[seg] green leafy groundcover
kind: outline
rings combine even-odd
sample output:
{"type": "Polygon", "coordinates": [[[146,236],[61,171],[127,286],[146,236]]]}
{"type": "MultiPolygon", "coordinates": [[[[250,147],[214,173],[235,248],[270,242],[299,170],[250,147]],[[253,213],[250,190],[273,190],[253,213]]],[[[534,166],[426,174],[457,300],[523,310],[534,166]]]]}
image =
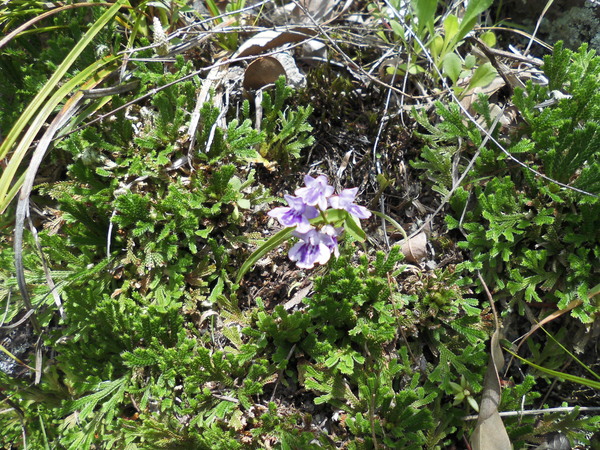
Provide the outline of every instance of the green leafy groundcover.
{"type": "MultiPolygon", "coordinates": [[[[510,298],[522,313],[524,302],[555,302],[560,310],[578,298],[582,303],[570,313],[584,323],[592,323],[598,310],[597,299],[587,294],[600,280],[596,262],[600,256],[600,127],[600,58],[583,46],[575,54],[558,43],[551,56],[545,56],[544,73],[549,80],[548,85],[528,83],[525,89],[516,89],[513,101],[524,119],[523,123],[504,144],[510,153],[533,169],[560,183],[567,184],[578,190],[567,189],[535,175],[528,169],[511,163],[499,149],[483,147],[471,173],[450,199],[453,214],[446,217],[449,228],[461,230],[466,239],[458,244],[470,253],[471,259],[457,267],[466,271],[481,270],[487,281],[501,297],[510,298]],[[556,99],[548,107],[538,107],[550,99],[556,99]]],[[[468,138],[476,148],[483,142],[480,132],[473,124],[465,125],[457,106],[438,104],[437,111],[446,121],[434,128],[422,117],[417,118],[429,131],[424,137],[432,144],[423,151],[423,161],[414,162],[415,167],[427,168],[429,177],[436,182],[435,189],[446,196],[451,187],[451,161],[458,148],[455,144],[459,138],[468,138]]],[[[476,106],[490,127],[492,123],[486,98],[481,98],[476,106]]]]}
{"type": "MultiPolygon", "coordinates": [[[[460,267],[413,274],[406,268],[398,245],[385,252],[365,251],[348,237],[341,247],[341,256],[311,277],[312,289],[295,310],[246,296],[240,268],[250,279],[249,244],[263,243],[261,205],[274,199],[250,167],[257,162],[291,168],[304,148],[313,144],[310,106],[293,106],[293,92],[281,78],[263,98],[263,121],[259,130],[252,126],[249,102],[242,102],[238,116],[225,110],[226,127],[217,126],[223,112],[206,103],[202,108],[196,147],[189,153],[186,131],[201,81],[194,77],[172,84],[195,70],[180,56],[166,72],[163,63],[142,61],[154,55],[151,49],[141,51],[132,76],[140,81],[141,95],[161,86],[146,104],[123,109],[101,123],[76,132],[57,142],[48,164],[67,168],[58,182],[39,185],[34,201],[50,213],[38,237],[45,259],[41,259],[32,233],[26,236],[23,266],[38,320],[45,329],[39,344],[43,370],[40,384],[34,384],[29,370],[0,372],[4,406],[0,419],[0,442],[7,448],[177,448],[220,449],[255,448],[431,448],[454,444],[468,435],[473,426],[463,419],[482,390],[490,322],[469,289],[469,274],[479,269],[501,296],[514,296],[514,303],[549,298],[561,305],[577,296],[584,300],[596,273],[592,262],[598,255],[598,198],[556,189],[519,169],[509,170],[496,149],[483,149],[470,182],[474,186],[471,206],[467,207],[470,186],[460,187],[449,201],[456,214],[447,218],[449,226],[465,230],[464,246],[473,259],[460,267]],[[47,285],[46,263],[65,309],[62,318],[47,285]]],[[[556,179],[598,194],[598,59],[584,48],[574,55],[558,46],[546,65],[549,87],[529,86],[513,98],[526,121],[509,143],[509,150],[556,179]],[[551,90],[563,90],[573,98],[541,111],[536,105],[548,99],[551,90]]],[[[446,121],[437,129],[419,118],[436,139],[423,153],[439,192],[448,192],[448,153],[460,137],[481,144],[481,134],[463,123],[456,109],[439,104],[438,112],[446,121]]],[[[14,256],[9,227],[1,228],[0,295],[6,306],[5,322],[16,320],[22,307],[13,273],[14,256]]],[[[23,102],[40,88],[48,73],[38,64],[19,66],[27,55],[14,51],[8,67],[21,90],[13,96],[0,95],[1,103],[23,102]]],[[[598,419],[579,419],[576,412],[540,429],[533,418],[507,419],[507,428],[515,446],[545,429],[593,430],[598,419]]],[[[73,12],[73,20],[56,24],[71,31],[48,40],[48,66],[60,63],[61,49],[71,47],[86,16],[73,12]]],[[[502,410],[517,409],[538,399],[533,375],[502,392],[502,410]]],[[[587,300],[573,313],[584,322],[591,321],[594,304],[587,300]]],[[[126,95],[111,98],[110,107],[115,109],[133,98],[126,95]]],[[[100,34],[99,41],[112,44],[112,29],[100,34]]],[[[34,350],[21,357],[34,366],[34,350]]],[[[11,113],[3,115],[1,124],[13,123],[11,113]]],[[[30,39],[24,49],[33,53],[36,42],[30,39]]],[[[572,431],[571,438],[585,441],[583,433],[572,431]]]]}
{"type": "MultiPolygon", "coordinates": [[[[440,280],[410,294],[401,294],[398,283],[404,272],[399,248],[355,260],[356,246],[348,240],[340,256],[314,284],[314,291],[300,311],[288,311],[281,306],[268,310],[259,297],[244,311],[238,307],[239,288],[231,282],[247,254],[240,249],[256,237],[243,231],[255,221],[254,209],[272,197],[255,180],[246,163],[256,157],[255,147],[269,137],[269,130],[254,130],[247,122],[230,120],[227,130],[216,129],[209,152],[204,151],[218,114],[205,105],[198,152],[192,161],[200,170],[172,169],[172,163],[186,153],[179,144],[181,128],[193,106],[196,79],[174,85],[151,98],[151,113],[135,123],[118,112],[110,127],[87,127],[60,142],[55,157],[70,161],[64,180],[39,187],[39,192],[52,200],[54,218],[38,236],[64,307],[64,319],[56,323],[54,299],[49,293],[31,234],[25,244],[25,268],[40,322],[49,329],[43,336],[46,356],[41,384],[0,374],[13,408],[3,415],[2,440],[7,445],[22,441],[24,431],[29,447],[101,448],[261,448],[272,443],[285,448],[308,448],[345,441],[351,449],[379,445],[420,448],[449,440],[462,426],[463,407],[447,402],[455,393],[450,382],[464,378],[477,394],[486,358],[485,334],[476,300],[464,298],[451,273],[439,273],[440,280]],[[424,350],[418,340],[405,341],[400,331],[406,327],[412,337],[420,328],[438,354],[433,366],[418,364],[424,350]],[[337,418],[324,427],[322,417],[337,418]],[[313,405],[313,415],[306,411],[305,401],[313,405]]],[[[166,84],[191,72],[191,67],[180,58],[172,74],[142,63],[137,74],[146,86],[166,84]]],[[[11,277],[13,254],[7,250],[0,259],[7,286],[16,286],[11,277]]],[[[285,140],[291,143],[305,135],[305,124],[285,140]]],[[[289,97],[281,79],[273,95],[289,97]]],[[[278,119],[294,110],[272,114],[278,119]]],[[[112,101],[118,106],[125,98],[112,101]]]]}

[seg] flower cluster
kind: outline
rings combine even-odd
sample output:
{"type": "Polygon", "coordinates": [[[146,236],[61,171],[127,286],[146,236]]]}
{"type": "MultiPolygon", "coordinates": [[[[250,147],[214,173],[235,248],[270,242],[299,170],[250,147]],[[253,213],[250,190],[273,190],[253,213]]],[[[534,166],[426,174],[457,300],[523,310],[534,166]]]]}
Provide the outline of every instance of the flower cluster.
{"type": "Polygon", "coordinates": [[[315,178],[308,175],[304,177],[305,187],[297,188],[294,196],[288,195],[284,196],[289,206],[275,208],[267,214],[275,218],[285,227],[295,227],[292,235],[300,239],[291,249],[288,256],[301,268],[313,268],[316,263],[324,264],[330,259],[331,255],[339,256],[338,239],[344,228],[334,226],[328,218],[328,211],[335,210],[342,210],[358,219],[365,219],[371,216],[371,212],[366,208],[354,203],[358,188],[344,189],[338,195],[334,195],[334,188],[328,184],[327,176],[321,175],[315,178]],[[310,221],[320,216],[323,220],[310,221]]]}

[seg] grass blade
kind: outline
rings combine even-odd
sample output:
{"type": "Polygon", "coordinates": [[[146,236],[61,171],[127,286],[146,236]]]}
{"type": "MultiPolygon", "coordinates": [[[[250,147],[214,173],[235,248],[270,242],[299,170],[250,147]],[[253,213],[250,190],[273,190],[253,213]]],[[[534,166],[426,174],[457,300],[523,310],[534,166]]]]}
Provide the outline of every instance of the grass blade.
{"type": "MultiPolygon", "coordinates": [[[[12,181],[31,143],[43,125],[48,116],[53,112],[55,108],[74,87],[73,81],[77,79],[79,83],[84,82],[87,78],[81,76],[83,72],[74,77],[71,81],[57,90],[56,89],[60,81],[74,63],[85,48],[117,13],[125,1],[119,0],[110,8],[94,23],[83,37],[74,47],[41,90],[37,94],[9,132],[5,140],[0,146],[0,160],[4,159],[13,148],[23,130],[30,125],[27,131],[14,150],[9,163],[0,179],[0,213],[4,211],[10,200],[7,196],[9,190],[14,191],[14,185],[11,190],[12,181]],[[72,88],[68,92],[64,87],[68,85],[72,88]],[[36,113],[38,113],[34,121],[30,124],[36,113]],[[56,91],[56,93],[47,100],[50,95],[56,91]]],[[[116,57],[112,57],[107,60],[102,60],[95,63],[100,67],[116,57]]],[[[91,71],[87,73],[88,79],[95,71],[91,71]]]]}
{"type": "Polygon", "coordinates": [[[600,390],[600,382],[591,380],[570,374],[549,369],[543,367],[529,361],[528,360],[505,348],[506,351],[523,362],[546,374],[560,379],[566,381],[568,381],[600,390]]]}
{"type": "Polygon", "coordinates": [[[249,257],[240,268],[235,280],[235,284],[238,284],[243,277],[252,267],[260,259],[267,253],[283,243],[285,241],[289,239],[295,227],[289,227],[280,231],[270,238],[255,251],[249,257]]]}

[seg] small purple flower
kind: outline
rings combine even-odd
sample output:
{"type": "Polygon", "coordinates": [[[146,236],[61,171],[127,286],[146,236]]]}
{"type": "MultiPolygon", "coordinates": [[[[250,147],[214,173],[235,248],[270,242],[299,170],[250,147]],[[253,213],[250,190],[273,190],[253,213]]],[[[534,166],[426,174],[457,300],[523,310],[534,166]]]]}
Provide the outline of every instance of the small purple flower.
{"type": "Polygon", "coordinates": [[[327,207],[327,198],[333,194],[334,190],[333,186],[329,185],[326,176],[320,175],[316,178],[306,175],[304,180],[306,187],[296,189],[295,194],[303,199],[306,204],[313,206],[318,206],[323,212],[327,207]]]}
{"type": "Polygon", "coordinates": [[[287,227],[296,226],[296,230],[301,233],[309,231],[312,227],[309,222],[309,219],[313,219],[319,215],[319,213],[315,207],[305,204],[302,198],[285,195],[284,198],[290,206],[288,207],[281,207],[275,208],[268,213],[268,215],[277,219],[283,226],[287,227]]]}
{"type": "Polygon", "coordinates": [[[336,228],[330,225],[326,225],[321,228],[321,237],[322,241],[330,250],[336,258],[339,257],[339,251],[337,238],[342,232],[344,228],[336,228]]]}
{"type": "Polygon", "coordinates": [[[359,188],[353,188],[351,189],[344,189],[338,196],[334,196],[329,199],[329,203],[332,208],[337,209],[344,209],[349,213],[357,218],[361,219],[365,219],[371,217],[371,212],[366,208],[353,203],[359,188]]]}
{"type": "Polygon", "coordinates": [[[294,231],[293,235],[302,239],[292,247],[289,253],[290,260],[295,261],[298,268],[312,269],[316,263],[321,264],[326,264],[330,258],[332,252],[326,242],[331,242],[332,237],[326,234],[320,232],[314,229],[312,229],[305,233],[294,231]]]}

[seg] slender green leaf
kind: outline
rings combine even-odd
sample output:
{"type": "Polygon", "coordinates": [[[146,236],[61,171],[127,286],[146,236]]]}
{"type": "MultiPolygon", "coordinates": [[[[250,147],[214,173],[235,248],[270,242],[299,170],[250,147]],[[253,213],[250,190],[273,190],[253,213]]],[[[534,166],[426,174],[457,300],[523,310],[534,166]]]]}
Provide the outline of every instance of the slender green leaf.
{"type": "Polygon", "coordinates": [[[391,224],[399,231],[400,231],[403,236],[404,239],[408,239],[408,237],[405,231],[399,223],[387,215],[383,213],[376,211],[371,211],[373,214],[387,221],[391,224]]]}
{"type": "Polygon", "coordinates": [[[258,249],[253,252],[240,268],[236,277],[235,282],[237,285],[243,277],[254,265],[259,260],[267,253],[283,243],[291,237],[292,232],[296,227],[289,227],[280,231],[270,238],[264,243],[258,247],[258,249]]]}
{"type": "MultiPolygon", "coordinates": [[[[62,101],[74,90],[88,79],[96,74],[100,68],[115,61],[120,57],[115,56],[111,56],[95,62],[80,72],[70,80],[60,87],[50,99],[45,102],[42,108],[23,137],[19,142],[6,167],[0,178],[0,213],[4,211],[18,190],[24,178],[23,175],[16,184],[13,181],[20,165],[29,147],[39,132],[50,115],[54,112],[57,105],[62,101]]],[[[20,125],[18,121],[13,130],[20,125]]]]}
{"type": "Polygon", "coordinates": [[[0,180],[0,212],[4,211],[10,201],[6,195],[9,190],[15,191],[12,181],[29,147],[43,125],[48,116],[53,112],[56,106],[78,84],[82,83],[88,78],[100,67],[117,58],[115,57],[107,58],[96,62],[80,73],[67,83],[57,90],[60,81],[85,48],[116,14],[126,0],[119,0],[108,9],[90,28],[82,38],[75,46],[56,70],[50,79],[39,92],[19,118],[0,147],[0,159],[4,159],[12,149],[13,152],[9,163],[4,171],[0,180]],[[13,147],[21,133],[29,125],[28,129],[14,150],[13,147]],[[38,113],[34,121],[30,123],[37,111],[38,113]],[[47,97],[54,93],[48,101],[47,97]],[[77,79],[77,83],[72,82],[77,79]],[[70,89],[65,89],[67,85],[70,89]],[[85,77],[81,74],[86,73],[85,77]]]}
{"type": "Polygon", "coordinates": [[[533,363],[522,357],[505,348],[506,351],[523,362],[548,375],[564,380],[569,381],[596,389],[600,389],[600,382],[587,379],[566,373],[548,369],[533,363]]]}
{"type": "Polygon", "coordinates": [[[346,232],[350,235],[356,240],[360,242],[364,242],[366,240],[366,236],[359,223],[352,215],[347,213],[344,227],[346,232]]]}
{"type": "Polygon", "coordinates": [[[452,49],[457,46],[460,41],[472,30],[476,23],[479,15],[487,10],[492,4],[493,0],[471,0],[468,5],[460,24],[458,32],[453,38],[449,47],[448,48],[452,49]]]}
{"type": "Polygon", "coordinates": [[[587,371],[596,378],[600,380],[600,375],[594,372],[590,367],[586,365],[571,352],[560,343],[552,334],[547,331],[544,327],[540,326],[540,327],[552,341],[554,341],[559,347],[579,364],[587,371]]]}
{"type": "Polygon", "coordinates": [[[448,46],[452,40],[457,34],[459,30],[459,24],[458,19],[455,15],[451,14],[445,19],[443,26],[444,28],[444,46],[447,51],[448,46]]]}
{"type": "Polygon", "coordinates": [[[36,370],[35,369],[29,366],[22,361],[14,355],[7,349],[1,344],[0,345],[0,350],[8,356],[19,364],[32,370],[36,370]]]}
{"type": "MultiPolygon", "coordinates": [[[[344,222],[348,213],[344,210],[340,209],[332,209],[324,211],[324,214],[326,218],[326,222],[334,226],[341,226],[344,222]]],[[[320,216],[310,221],[315,224],[320,224],[324,223],[322,216],[320,216]]]]}
{"type": "Polygon", "coordinates": [[[427,29],[431,35],[434,33],[434,26],[436,10],[437,10],[438,0],[412,0],[412,6],[416,14],[418,22],[419,37],[423,38],[422,30],[427,29]]]}

